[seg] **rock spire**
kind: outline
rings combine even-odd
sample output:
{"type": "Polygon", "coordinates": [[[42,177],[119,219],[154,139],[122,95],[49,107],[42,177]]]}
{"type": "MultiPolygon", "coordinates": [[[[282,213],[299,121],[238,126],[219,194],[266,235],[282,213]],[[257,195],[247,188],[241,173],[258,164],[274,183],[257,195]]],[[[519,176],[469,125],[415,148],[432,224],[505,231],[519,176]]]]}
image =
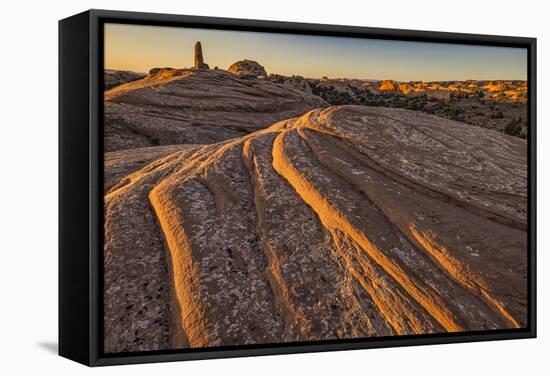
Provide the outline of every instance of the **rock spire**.
{"type": "Polygon", "coordinates": [[[204,61],[202,51],[202,46],[200,41],[197,41],[195,45],[194,60],[196,70],[197,69],[209,69],[209,68],[208,64],[204,63],[204,61]]]}

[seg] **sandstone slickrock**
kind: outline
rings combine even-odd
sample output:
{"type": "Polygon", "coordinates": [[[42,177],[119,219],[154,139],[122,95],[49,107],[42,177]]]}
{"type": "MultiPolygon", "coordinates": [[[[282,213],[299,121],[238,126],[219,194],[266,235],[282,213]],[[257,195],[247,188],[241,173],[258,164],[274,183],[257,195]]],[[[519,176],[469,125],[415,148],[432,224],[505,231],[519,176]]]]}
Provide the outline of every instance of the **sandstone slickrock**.
{"type": "Polygon", "coordinates": [[[265,69],[262,65],[257,62],[252,60],[245,59],[232,64],[227,71],[234,74],[241,76],[260,77],[267,78],[267,73],[265,69]]]}
{"type": "MultiPolygon", "coordinates": [[[[168,153],[121,179],[105,194],[105,344],[107,352],[279,342],[525,327],[527,318],[526,149],[525,140],[418,112],[399,109],[350,106],[338,106],[311,111],[299,117],[283,120],[266,129],[217,144],[181,146],[181,150],[154,150],[145,154],[168,153]]],[[[130,151],[121,151],[114,160],[136,166],[130,151]]]]}
{"type": "Polygon", "coordinates": [[[113,89],[112,88],[122,84],[140,79],[146,76],[145,74],[128,71],[114,70],[106,69],[104,72],[104,86],[105,90],[113,89]]]}
{"type": "Polygon", "coordinates": [[[128,175],[133,172],[140,169],[149,163],[164,156],[180,150],[187,149],[192,145],[170,145],[164,146],[138,148],[112,152],[106,152],[104,155],[104,169],[109,172],[104,176],[104,188],[105,192],[128,175]]]}
{"type": "Polygon", "coordinates": [[[210,70],[155,68],[148,76],[140,80],[119,86],[105,93],[104,111],[105,115],[104,126],[105,152],[142,147],[175,144],[200,144],[213,143],[240,136],[265,128],[277,121],[302,114],[312,109],[327,106],[326,102],[317,96],[292,88],[273,84],[266,80],[238,76],[222,70],[210,70]]]}

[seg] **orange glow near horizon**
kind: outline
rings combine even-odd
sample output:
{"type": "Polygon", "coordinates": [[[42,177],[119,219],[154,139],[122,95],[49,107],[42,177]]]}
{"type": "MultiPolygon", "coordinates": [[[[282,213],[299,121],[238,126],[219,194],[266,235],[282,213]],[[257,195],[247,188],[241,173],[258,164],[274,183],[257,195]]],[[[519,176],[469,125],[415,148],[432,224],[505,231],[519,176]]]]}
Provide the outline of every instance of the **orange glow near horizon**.
{"type": "Polygon", "coordinates": [[[204,60],[211,66],[226,69],[234,62],[245,59],[254,60],[265,66],[267,72],[287,75],[299,75],[312,78],[327,76],[333,78],[390,79],[401,81],[436,81],[473,79],[478,80],[525,80],[527,76],[527,50],[520,48],[456,45],[437,43],[409,42],[267,33],[116,24],[105,24],[105,68],[147,73],[153,67],[185,68],[193,66],[195,41],[202,41],[204,60]]]}

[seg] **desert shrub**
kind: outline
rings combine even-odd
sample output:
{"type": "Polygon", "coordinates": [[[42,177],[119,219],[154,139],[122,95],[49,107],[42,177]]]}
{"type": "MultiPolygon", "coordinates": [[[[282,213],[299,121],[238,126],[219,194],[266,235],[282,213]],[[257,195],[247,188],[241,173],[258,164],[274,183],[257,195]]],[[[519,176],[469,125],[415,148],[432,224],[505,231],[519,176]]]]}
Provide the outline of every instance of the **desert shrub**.
{"type": "Polygon", "coordinates": [[[285,83],[284,82],[284,77],[280,75],[276,74],[270,74],[269,77],[272,83],[279,84],[285,83]]]}
{"type": "Polygon", "coordinates": [[[341,104],[339,105],[346,104],[353,104],[355,103],[353,99],[349,93],[347,92],[343,92],[338,95],[337,104],[341,104]]]}
{"type": "Polygon", "coordinates": [[[360,95],[362,91],[361,89],[354,86],[350,86],[350,88],[354,95],[360,95]]]}
{"type": "Polygon", "coordinates": [[[465,115],[463,110],[459,108],[451,108],[450,111],[450,118],[453,120],[460,121],[464,121],[465,119],[465,115]]]}
{"type": "Polygon", "coordinates": [[[512,136],[519,137],[522,135],[523,128],[521,124],[518,120],[512,120],[506,125],[504,129],[504,133],[505,133],[512,136]]]}
{"type": "Polygon", "coordinates": [[[407,107],[410,109],[414,110],[418,110],[422,108],[422,106],[420,102],[416,101],[409,101],[407,107]]]}

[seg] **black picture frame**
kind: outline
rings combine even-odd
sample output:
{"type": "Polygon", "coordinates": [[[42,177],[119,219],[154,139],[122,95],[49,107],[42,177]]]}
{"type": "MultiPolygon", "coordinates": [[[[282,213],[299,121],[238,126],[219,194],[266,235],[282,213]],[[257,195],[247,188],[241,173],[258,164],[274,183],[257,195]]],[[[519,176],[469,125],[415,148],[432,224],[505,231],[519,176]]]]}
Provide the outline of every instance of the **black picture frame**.
{"type": "Polygon", "coordinates": [[[536,338],[536,38],[531,38],[420,31],[237,19],[97,10],[90,10],[59,21],[59,355],[90,366],[265,355],[466,342],[527,338],[536,338]],[[103,24],[108,22],[132,24],[194,27],[227,30],[254,31],[424,42],[431,42],[527,48],[528,59],[528,283],[528,324],[527,328],[470,332],[311,342],[143,352],[131,353],[104,354],[102,348],[103,219],[103,151],[102,147],[103,95],[103,24]]]}

